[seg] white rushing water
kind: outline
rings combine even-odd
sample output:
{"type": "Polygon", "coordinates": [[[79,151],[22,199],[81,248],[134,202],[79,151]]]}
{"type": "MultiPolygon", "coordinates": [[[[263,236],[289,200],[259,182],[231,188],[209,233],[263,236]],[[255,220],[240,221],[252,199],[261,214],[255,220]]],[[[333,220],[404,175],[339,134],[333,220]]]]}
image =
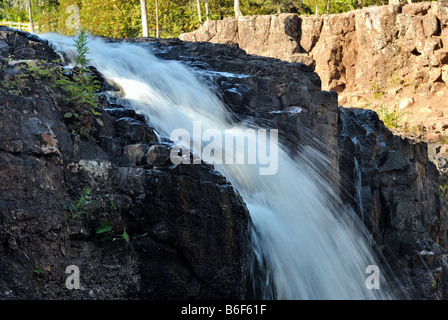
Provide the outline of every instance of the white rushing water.
{"type": "MultiPolygon", "coordinates": [[[[341,211],[340,206],[333,206],[330,189],[307,165],[306,157],[292,159],[280,145],[278,151],[278,171],[272,175],[261,175],[257,165],[214,165],[232,183],[242,196],[247,205],[257,232],[254,236],[253,242],[256,253],[265,256],[272,272],[272,279],[275,285],[276,299],[366,299],[389,298],[383,289],[370,289],[366,288],[367,266],[377,264],[368,246],[364,241],[357,223],[350,222],[352,215],[341,211]]],[[[125,95],[119,102],[147,116],[151,125],[163,136],[169,137],[174,129],[184,128],[193,136],[193,122],[199,120],[203,131],[211,128],[230,135],[239,135],[238,128],[232,125],[226,108],[207,86],[200,82],[195,74],[180,62],[164,61],[157,58],[147,49],[130,43],[108,44],[98,39],[91,39],[89,43],[91,63],[108,79],[120,85],[125,95]]],[[[50,34],[40,36],[51,42],[55,49],[71,57],[75,55],[73,38],[50,34]]],[[[318,157],[317,152],[310,151],[318,157]]]]}

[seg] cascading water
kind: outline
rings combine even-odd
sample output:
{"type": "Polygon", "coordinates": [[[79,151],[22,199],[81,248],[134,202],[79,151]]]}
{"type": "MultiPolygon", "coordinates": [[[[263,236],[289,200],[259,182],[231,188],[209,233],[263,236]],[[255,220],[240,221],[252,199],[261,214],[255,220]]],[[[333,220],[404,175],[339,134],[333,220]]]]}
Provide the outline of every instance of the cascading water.
{"type": "MultiPolygon", "coordinates": [[[[253,241],[256,257],[265,257],[274,285],[275,298],[264,292],[264,298],[289,299],[367,299],[390,298],[383,289],[374,290],[366,288],[366,267],[377,263],[364,240],[358,224],[354,227],[349,214],[342,212],[341,206],[336,206],[329,187],[318,179],[303,157],[292,159],[282,147],[278,145],[278,171],[272,175],[261,175],[259,170],[261,166],[248,164],[227,164],[214,166],[235,186],[248,206],[256,230],[253,241]]],[[[127,43],[105,43],[101,40],[92,38],[89,43],[91,63],[109,80],[119,85],[125,94],[118,101],[147,116],[150,123],[162,136],[169,137],[174,130],[181,128],[187,130],[194,139],[195,124],[200,123],[202,130],[213,129],[236,138],[246,128],[232,125],[227,109],[208,87],[199,81],[196,74],[179,62],[159,60],[146,48],[127,43]]],[[[67,57],[75,57],[73,38],[50,34],[40,36],[49,41],[57,51],[64,52],[67,57]]],[[[277,146],[274,141],[270,141],[270,150],[274,151],[277,146]]],[[[199,134],[199,141],[193,141],[197,145],[201,143],[199,134]]]]}

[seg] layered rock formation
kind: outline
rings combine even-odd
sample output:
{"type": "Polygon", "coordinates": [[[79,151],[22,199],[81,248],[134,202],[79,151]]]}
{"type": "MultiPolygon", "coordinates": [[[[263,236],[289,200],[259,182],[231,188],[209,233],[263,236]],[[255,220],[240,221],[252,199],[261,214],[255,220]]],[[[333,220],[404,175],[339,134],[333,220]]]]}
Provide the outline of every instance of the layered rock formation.
{"type": "Polygon", "coordinates": [[[434,299],[447,298],[446,267],[447,232],[448,220],[446,205],[440,195],[440,173],[435,164],[428,158],[428,149],[426,143],[420,143],[392,134],[378,118],[377,114],[371,110],[340,108],[340,170],[342,178],[342,196],[345,202],[351,203],[368,229],[373,239],[379,246],[381,254],[393,275],[392,282],[404,297],[414,299],[434,299]]]}
{"type": "Polygon", "coordinates": [[[130,110],[103,101],[102,122],[89,139],[78,139],[68,129],[61,110],[61,96],[44,81],[22,77],[29,69],[26,60],[53,60],[57,56],[46,43],[24,33],[0,28],[1,63],[0,120],[0,299],[242,299],[250,297],[248,286],[248,270],[251,260],[251,223],[248,211],[241,198],[225,178],[208,165],[173,165],[169,158],[170,146],[160,142],[143,117],[130,110]],[[80,290],[66,289],[66,268],[72,264],[80,268],[80,290]],[[23,79],[27,79],[25,85],[19,87],[23,79]]]}
{"type": "MultiPolygon", "coordinates": [[[[209,21],[200,29],[188,34],[182,34],[179,38],[185,41],[207,41],[215,43],[226,43],[244,49],[250,54],[272,57],[288,61],[302,62],[308,65],[315,65],[316,71],[322,80],[323,89],[341,92],[345,89],[353,90],[370,90],[371,82],[376,82],[380,87],[387,86],[392,75],[404,80],[407,76],[414,85],[428,83],[430,67],[440,67],[447,63],[448,53],[444,39],[446,19],[445,15],[446,7],[444,3],[428,2],[409,5],[395,5],[365,8],[340,14],[315,16],[299,16],[295,14],[281,14],[269,16],[249,16],[238,18],[226,18],[221,21],[209,21]]],[[[444,82],[440,73],[437,77],[434,70],[431,74],[431,83],[444,82]]]]}
{"type": "Polygon", "coordinates": [[[250,54],[267,56],[289,61],[301,62],[314,67],[322,81],[322,89],[339,92],[339,103],[348,107],[365,107],[376,110],[382,105],[390,109],[396,107],[405,112],[401,124],[407,132],[434,141],[439,140],[447,134],[445,123],[448,112],[445,102],[448,95],[447,5],[446,1],[413,3],[364,8],[341,14],[314,16],[298,16],[294,14],[282,14],[270,16],[250,16],[237,18],[227,18],[221,21],[209,21],[200,29],[179,37],[186,41],[205,41],[230,44],[246,50],[250,54]]]}

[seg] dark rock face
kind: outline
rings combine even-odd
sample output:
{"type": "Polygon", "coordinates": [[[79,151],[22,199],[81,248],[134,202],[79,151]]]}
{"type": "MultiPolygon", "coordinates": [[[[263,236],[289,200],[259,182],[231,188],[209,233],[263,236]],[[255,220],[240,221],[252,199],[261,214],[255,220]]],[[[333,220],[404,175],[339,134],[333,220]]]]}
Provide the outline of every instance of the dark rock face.
{"type": "Polygon", "coordinates": [[[340,107],[341,135],[339,142],[341,151],[340,171],[344,179],[342,189],[345,193],[346,201],[352,203],[382,251],[397,279],[392,279],[400,289],[404,289],[403,295],[413,299],[435,299],[446,298],[445,267],[445,252],[447,244],[447,213],[439,194],[439,173],[433,162],[428,159],[427,145],[423,143],[414,143],[410,140],[395,136],[382,124],[375,112],[361,109],[348,109],[340,107]]]}
{"type": "MultiPolygon", "coordinates": [[[[251,259],[251,221],[247,208],[239,195],[225,178],[208,165],[173,165],[169,159],[170,145],[159,141],[154,131],[141,116],[120,106],[108,105],[102,114],[103,126],[99,126],[90,140],[74,140],[66,127],[57,94],[46,84],[30,82],[27,92],[33,93],[20,95],[7,90],[0,92],[0,299],[243,299],[248,297],[248,269],[251,259]],[[64,284],[67,278],[66,267],[74,264],[80,268],[80,290],[68,290],[64,284]]],[[[0,27],[1,65],[9,65],[4,55],[12,54],[13,59],[53,59],[55,55],[45,42],[25,34],[0,27]],[[25,55],[18,54],[15,45],[23,46],[25,55]]]]}
{"type": "MultiPolygon", "coordinates": [[[[146,258],[141,267],[142,285],[146,290],[141,292],[141,298],[150,298],[155,296],[159,298],[193,299],[199,297],[206,299],[223,299],[229,297],[236,299],[243,299],[247,296],[245,283],[247,282],[246,275],[240,270],[249,264],[250,251],[247,245],[250,239],[247,228],[249,217],[247,209],[242,205],[242,200],[223,177],[205,166],[176,166],[178,167],[151,170],[142,178],[148,192],[139,207],[133,208],[132,217],[129,221],[130,227],[138,233],[151,232],[152,236],[137,240],[134,245],[135,250],[144,252],[146,258]],[[223,230],[224,232],[209,232],[213,230],[223,230]],[[202,191],[198,197],[198,190],[202,191]]],[[[127,194],[133,199],[141,196],[127,194]]]]}
{"type": "Polygon", "coordinates": [[[47,42],[42,40],[38,37],[25,32],[15,30],[11,33],[11,29],[4,27],[0,28],[0,56],[5,57],[11,56],[17,59],[38,59],[50,61],[60,58],[48,45],[47,42]]]}

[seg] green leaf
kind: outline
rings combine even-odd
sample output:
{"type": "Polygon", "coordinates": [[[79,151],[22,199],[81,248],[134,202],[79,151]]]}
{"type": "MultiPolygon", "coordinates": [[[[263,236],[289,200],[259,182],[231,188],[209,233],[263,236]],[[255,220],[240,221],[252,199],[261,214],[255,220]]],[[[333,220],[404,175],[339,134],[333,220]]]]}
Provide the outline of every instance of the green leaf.
{"type": "Polygon", "coordinates": [[[111,222],[107,221],[102,221],[99,227],[96,228],[96,234],[99,234],[107,232],[111,230],[112,230],[113,226],[111,222]]]}
{"type": "Polygon", "coordinates": [[[91,110],[92,114],[96,116],[101,116],[101,113],[96,111],[92,109],[91,110]]]}
{"type": "Polygon", "coordinates": [[[97,118],[95,118],[98,124],[102,126],[104,125],[103,121],[101,119],[97,118]]]}
{"type": "Polygon", "coordinates": [[[64,118],[70,118],[74,115],[73,114],[72,112],[68,112],[64,114],[64,118]]]}
{"type": "Polygon", "coordinates": [[[128,243],[129,241],[129,236],[126,231],[125,228],[124,226],[124,228],[123,235],[122,235],[126,242],[128,243]]]}

